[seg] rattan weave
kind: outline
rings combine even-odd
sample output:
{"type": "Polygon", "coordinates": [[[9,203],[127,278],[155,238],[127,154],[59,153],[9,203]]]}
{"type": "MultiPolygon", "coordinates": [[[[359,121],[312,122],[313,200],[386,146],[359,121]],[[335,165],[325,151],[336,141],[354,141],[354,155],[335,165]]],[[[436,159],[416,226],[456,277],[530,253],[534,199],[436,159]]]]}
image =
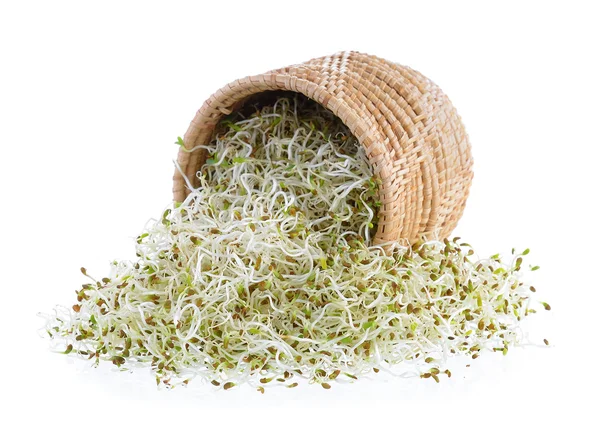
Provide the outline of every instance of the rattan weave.
{"type": "MultiPolygon", "coordinates": [[[[467,135],[459,116],[446,95],[431,81],[415,70],[366,54],[355,52],[341,52],[303,63],[236,80],[217,91],[200,108],[183,138],[186,150],[210,142],[219,119],[240,107],[250,96],[261,92],[279,90],[298,92],[318,102],[339,117],[364,146],[376,176],[380,178],[379,196],[382,204],[374,243],[402,240],[415,241],[420,237],[435,238],[447,237],[455,227],[463,212],[473,175],[471,150],[467,135]]],[[[191,153],[181,148],[177,159],[179,166],[192,184],[197,184],[196,175],[203,161],[202,148],[191,153]]],[[[183,201],[189,192],[180,170],[175,170],[173,192],[175,201],[183,201]]]]}

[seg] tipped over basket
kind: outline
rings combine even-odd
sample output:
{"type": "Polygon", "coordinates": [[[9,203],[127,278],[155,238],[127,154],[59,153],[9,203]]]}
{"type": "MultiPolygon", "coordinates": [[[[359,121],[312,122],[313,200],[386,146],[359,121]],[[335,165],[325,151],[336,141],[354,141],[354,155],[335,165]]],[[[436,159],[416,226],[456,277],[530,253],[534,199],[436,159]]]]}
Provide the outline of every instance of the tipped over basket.
{"type": "Polygon", "coordinates": [[[184,146],[180,149],[177,160],[180,168],[175,170],[173,192],[175,201],[183,201],[190,191],[182,172],[191,184],[197,184],[196,174],[204,160],[201,150],[189,151],[196,146],[209,143],[220,120],[239,108],[250,99],[263,92],[286,91],[299,93],[319,103],[337,115],[363,145],[376,177],[381,181],[378,194],[381,204],[378,213],[378,226],[374,244],[403,240],[413,242],[422,237],[439,239],[449,236],[463,213],[473,174],[470,144],[462,122],[447,96],[431,81],[415,70],[369,55],[356,52],[341,52],[303,63],[236,80],[217,91],[202,105],[184,136],[184,146]]]}

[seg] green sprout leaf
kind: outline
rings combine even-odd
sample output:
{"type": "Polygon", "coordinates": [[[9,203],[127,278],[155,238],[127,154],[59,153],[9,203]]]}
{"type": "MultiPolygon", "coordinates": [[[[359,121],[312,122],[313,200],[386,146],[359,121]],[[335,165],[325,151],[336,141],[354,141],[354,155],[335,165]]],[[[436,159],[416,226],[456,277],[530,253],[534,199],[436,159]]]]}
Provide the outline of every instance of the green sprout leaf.
{"type": "Polygon", "coordinates": [[[362,326],[363,329],[366,330],[370,329],[374,327],[375,327],[376,323],[377,322],[371,321],[364,323],[362,326]]]}

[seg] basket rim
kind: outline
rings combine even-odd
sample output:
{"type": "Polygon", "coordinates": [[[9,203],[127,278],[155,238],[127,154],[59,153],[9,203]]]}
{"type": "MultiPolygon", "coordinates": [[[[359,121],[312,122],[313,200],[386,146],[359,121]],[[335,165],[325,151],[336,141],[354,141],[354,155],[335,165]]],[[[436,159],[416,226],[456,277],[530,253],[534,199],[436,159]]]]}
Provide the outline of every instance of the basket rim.
{"type": "MultiPolygon", "coordinates": [[[[210,116],[216,123],[207,127],[205,115],[199,110],[183,138],[184,146],[179,149],[178,162],[190,182],[194,181],[193,177],[204,161],[181,161],[190,154],[185,152],[210,138],[218,121],[236,109],[244,101],[256,94],[268,91],[285,91],[301,94],[325,107],[338,117],[364,147],[375,177],[380,180],[379,190],[394,191],[393,174],[386,165],[390,161],[389,152],[384,146],[366,117],[360,115],[343,99],[336,97],[314,82],[292,75],[272,71],[267,73],[255,75],[238,79],[220,88],[202,106],[218,111],[220,116],[210,116]],[[244,93],[244,97],[232,102],[232,94],[244,93]],[[210,129],[210,136],[205,136],[210,129]]],[[[383,244],[387,242],[397,241],[398,237],[385,229],[390,216],[398,215],[400,203],[387,201],[386,205],[392,210],[386,210],[387,214],[383,214],[382,204],[378,212],[379,219],[377,231],[373,240],[373,244],[383,244]]],[[[182,202],[190,192],[180,171],[176,168],[174,177],[173,192],[174,201],[182,202]]],[[[296,69],[305,68],[309,73],[312,68],[297,64],[296,69]]]]}

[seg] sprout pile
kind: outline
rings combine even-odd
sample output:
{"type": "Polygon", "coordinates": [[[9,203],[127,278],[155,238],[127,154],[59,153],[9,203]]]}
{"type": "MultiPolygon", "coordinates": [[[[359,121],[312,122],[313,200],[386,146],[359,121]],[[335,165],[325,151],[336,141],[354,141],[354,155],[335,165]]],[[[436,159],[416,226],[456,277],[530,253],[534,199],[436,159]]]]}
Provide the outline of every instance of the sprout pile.
{"type": "Polygon", "coordinates": [[[305,381],[329,388],[334,382],[355,380],[366,374],[383,370],[437,380],[442,375],[452,376],[444,366],[449,356],[462,355],[477,358],[484,349],[506,353],[510,347],[524,342],[520,320],[535,311],[534,305],[550,310],[550,305],[531,300],[533,289],[522,282],[523,259],[528,249],[504,261],[499,255],[479,260],[470,245],[459,240],[425,240],[413,245],[373,246],[371,240],[377,224],[377,183],[364,152],[355,138],[335,116],[315,103],[303,99],[281,97],[275,103],[245,115],[239,113],[222,122],[211,144],[194,149],[205,149],[207,160],[198,173],[199,183],[183,203],[174,203],[136,239],[136,261],[114,261],[107,277],[95,279],[82,267],[87,282],[77,291],[77,302],[71,307],[57,307],[47,318],[45,330],[61,352],[89,359],[96,364],[105,359],[124,371],[139,366],[151,367],[158,385],[172,387],[198,377],[226,390],[246,382],[262,392],[271,385],[294,387],[305,381]]]}

